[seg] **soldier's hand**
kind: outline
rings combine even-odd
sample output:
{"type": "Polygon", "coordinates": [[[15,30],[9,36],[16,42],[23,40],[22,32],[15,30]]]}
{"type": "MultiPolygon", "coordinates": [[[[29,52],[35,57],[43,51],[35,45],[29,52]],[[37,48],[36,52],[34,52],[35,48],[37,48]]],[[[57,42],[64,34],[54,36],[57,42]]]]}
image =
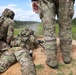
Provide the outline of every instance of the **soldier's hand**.
{"type": "Polygon", "coordinates": [[[39,11],[38,5],[36,1],[33,1],[32,4],[33,12],[37,13],[38,15],[39,11]]]}

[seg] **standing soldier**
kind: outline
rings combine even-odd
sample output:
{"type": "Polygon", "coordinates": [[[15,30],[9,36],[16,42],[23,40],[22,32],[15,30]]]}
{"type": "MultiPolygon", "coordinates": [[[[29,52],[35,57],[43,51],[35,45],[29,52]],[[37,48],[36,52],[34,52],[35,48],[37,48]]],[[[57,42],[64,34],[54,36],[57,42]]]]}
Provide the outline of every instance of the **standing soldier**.
{"type": "Polygon", "coordinates": [[[41,19],[43,23],[44,39],[45,40],[44,47],[46,51],[47,58],[46,63],[49,67],[54,68],[58,68],[58,65],[56,57],[57,53],[57,46],[56,42],[55,29],[55,16],[57,15],[59,22],[59,34],[60,42],[60,46],[62,53],[63,60],[65,64],[69,64],[70,63],[72,59],[70,53],[71,53],[72,45],[72,38],[71,25],[71,21],[73,16],[74,10],[74,1],[76,0],[32,0],[32,3],[33,11],[40,14],[40,19],[41,19]]]}
{"type": "Polygon", "coordinates": [[[7,8],[3,11],[1,18],[0,16],[0,57],[1,55],[4,51],[5,49],[3,48],[10,47],[9,45],[12,39],[13,39],[14,33],[14,23],[13,19],[15,15],[15,13],[11,10],[7,8]]]}

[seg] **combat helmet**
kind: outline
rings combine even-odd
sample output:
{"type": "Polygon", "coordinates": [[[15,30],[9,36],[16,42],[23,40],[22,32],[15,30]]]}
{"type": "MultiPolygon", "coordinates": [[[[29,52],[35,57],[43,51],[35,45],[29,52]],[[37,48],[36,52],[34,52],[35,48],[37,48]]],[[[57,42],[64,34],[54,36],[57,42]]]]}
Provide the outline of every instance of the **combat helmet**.
{"type": "Polygon", "coordinates": [[[3,11],[2,16],[11,18],[12,20],[14,18],[15,14],[13,11],[7,8],[3,11]]]}

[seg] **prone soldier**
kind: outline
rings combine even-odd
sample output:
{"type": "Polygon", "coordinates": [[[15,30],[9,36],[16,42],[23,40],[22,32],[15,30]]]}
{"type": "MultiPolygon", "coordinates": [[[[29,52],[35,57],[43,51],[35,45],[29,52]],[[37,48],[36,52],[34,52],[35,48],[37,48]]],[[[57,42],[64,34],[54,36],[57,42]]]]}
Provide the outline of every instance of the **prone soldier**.
{"type": "Polygon", "coordinates": [[[9,50],[2,54],[0,62],[0,73],[4,72],[5,71],[13,64],[18,61],[20,63],[22,70],[21,68],[22,74],[23,75],[36,75],[35,65],[34,65],[32,57],[30,55],[30,50],[34,50],[33,49],[38,47],[38,43],[39,44],[35,35],[34,36],[34,31],[30,29],[26,28],[20,32],[16,38],[12,41],[11,42],[11,47],[13,47],[9,49],[9,50]]]}

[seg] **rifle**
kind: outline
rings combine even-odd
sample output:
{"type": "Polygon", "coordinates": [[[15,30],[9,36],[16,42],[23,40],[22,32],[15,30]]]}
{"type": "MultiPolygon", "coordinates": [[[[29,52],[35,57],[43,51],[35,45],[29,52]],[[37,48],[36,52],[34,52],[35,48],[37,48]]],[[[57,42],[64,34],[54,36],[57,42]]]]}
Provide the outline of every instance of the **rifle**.
{"type": "Polygon", "coordinates": [[[43,45],[44,41],[42,40],[37,40],[39,45],[44,48],[43,45]]]}

